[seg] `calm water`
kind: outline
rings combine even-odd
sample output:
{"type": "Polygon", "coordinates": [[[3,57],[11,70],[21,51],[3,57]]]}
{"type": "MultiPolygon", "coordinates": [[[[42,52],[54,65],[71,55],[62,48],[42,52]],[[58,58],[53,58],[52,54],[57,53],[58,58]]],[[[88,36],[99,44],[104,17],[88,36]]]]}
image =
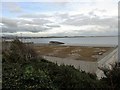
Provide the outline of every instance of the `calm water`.
{"type": "Polygon", "coordinates": [[[42,43],[49,43],[49,41],[57,41],[64,42],[66,46],[67,45],[102,45],[100,46],[109,45],[118,45],[118,38],[116,37],[81,37],[77,38],[45,38],[31,39],[24,39],[25,43],[27,40],[27,42],[42,43]]]}

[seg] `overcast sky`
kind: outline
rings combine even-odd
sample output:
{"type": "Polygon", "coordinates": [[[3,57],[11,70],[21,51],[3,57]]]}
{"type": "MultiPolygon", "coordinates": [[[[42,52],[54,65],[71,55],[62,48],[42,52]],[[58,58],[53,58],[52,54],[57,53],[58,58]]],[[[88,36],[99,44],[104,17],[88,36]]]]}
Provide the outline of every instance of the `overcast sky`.
{"type": "Polygon", "coordinates": [[[101,35],[99,36],[106,35],[117,35],[118,33],[118,28],[117,23],[118,17],[118,0],[94,0],[92,1],[86,0],[79,2],[77,2],[81,0],[74,0],[74,2],[71,1],[73,0],[56,0],[59,2],[55,2],[56,1],[54,0],[54,2],[2,2],[2,14],[0,17],[2,20],[0,23],[0,27],[2,27],[2,34],[7,35],[20,35],[21,32],[23,36],[75,36],[75,35],[80,36],[84,36],[101,35]]]}

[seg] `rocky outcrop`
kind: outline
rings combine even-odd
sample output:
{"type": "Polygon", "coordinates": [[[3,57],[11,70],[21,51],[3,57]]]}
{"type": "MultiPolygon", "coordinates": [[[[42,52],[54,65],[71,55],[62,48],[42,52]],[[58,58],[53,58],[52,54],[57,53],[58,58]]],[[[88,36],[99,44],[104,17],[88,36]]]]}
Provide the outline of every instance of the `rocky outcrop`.
{"type": "Polygon", "coordinates": [[[51,41],[48,43],[53,44],[65,44],[65,43],[57,41],[51,41]]]}

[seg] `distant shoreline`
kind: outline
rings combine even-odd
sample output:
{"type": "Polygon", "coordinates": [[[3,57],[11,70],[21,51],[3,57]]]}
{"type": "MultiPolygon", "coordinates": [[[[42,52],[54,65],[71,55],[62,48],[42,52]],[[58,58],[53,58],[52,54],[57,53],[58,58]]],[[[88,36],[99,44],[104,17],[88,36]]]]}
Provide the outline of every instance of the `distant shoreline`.
{"type": "Polygon", "coordinates": [[[43,38],[81,38],[94,37],[119,37],[117,36],[53,36],[41,37],[26,37],[14,36],[2,36],[2,39],[13,39],[17,37],[17,38],[22,39],[20,38],[26,39],[30,39],[43,38]]]}

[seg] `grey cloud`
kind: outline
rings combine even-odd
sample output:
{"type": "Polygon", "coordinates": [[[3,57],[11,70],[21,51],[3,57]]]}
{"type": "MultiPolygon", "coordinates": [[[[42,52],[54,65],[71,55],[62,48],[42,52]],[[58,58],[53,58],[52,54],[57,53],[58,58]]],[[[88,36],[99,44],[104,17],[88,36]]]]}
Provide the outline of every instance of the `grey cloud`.
{"type": "Polygon", "coordinates": [[[70,30],[69,32],[67,29],[65,33],[65,31],[61,32],[57,32],[52,34],[53,35],[100,35],[98,34],[104,35],[104,34],[108,35],[117,34],[117,17],[108,17],[106,18],[102,17],[102,18],[98,16],[93,13],[86,15],[83,14],[73,15],[70,16],[70,15],[66,13],[61,13],[63,14],[57,13],[57,14],[55,13],[54,15],[49,18],[50,17],[46,18],[28,18],[12,19],[4,18],[2,19],[2,23],[4,24],[2,28],[3,30],[3,32],[15,32],[22,31],[22,32],[26,31],[35,33],[40,32],[48,32],[46,31],[54,28],[58,28],[61,27],[65,25],[80,26],[84,26],[91,25],[100,27],[102,28],[97,28],[95,27],[91,28],[90,26],[90,30],[79,30],[79,29],[75,31],[76,30],[70,30]],[[52,20],[53,19],[53,22],[49,20],[52,20]],[[54,20],[55,20],[57,21],[54,22],[54,20]],[[60,23],[59,21],[60,19],[60,23]]]}
{"type": "Polygon", "coordinates": [[[83,15],[79,14],[81,15],[71,16],[72,17],[68,19],[61,23],[64,24],[77,26],[90,25],[96,25],[105,26],[109,26],[116,27],[117,25],[117,17],[103,18],[101,18],[97,16],[93,16],[93,17],[83,15]]]}
{"type": "Polygon", "coordinates": [[[47,24],[48,23],[53,23],[49,20],[43,19],[33,19],[34,24],[41,25],[47,24]]]}
{"type": "Polygon", "coordinates": [[[19,28],[9,27],[3,26],[2,29],[2,33],[5,33],[3,32],[8,33],[13,33],[17,31],[18,29],[19,28]]]}
{"type": "Polygon", "coordinates": [[[52,29],[47,27],[42,26],[38,26],[30,25],[26,25],[18,28],[25,30],[23,31],[35,32],[33,33],[37,32],[41,32],[45,31],[49,29],[52,29]]]}
{"type": "Polygon", "coordinates": [[[95,36],[108,35],[117,35],[118,34],[117,30],[113,30],[112,28],[103,28],[105,29],[101,28],[102,29],[98,28],[89,28],[89,30],[71,30],[66,32],[62,32],[53,34],[53,35],[60,36],[95,36]],[[98,30],[100,31],[95,31],[98,30]]]}
{"type": "Polygon", "coordinates": [[[24,18],[44,18],[53,17],[51,15],[39,14],[25,14],[17,17],[24,18]]]}
{"type": "Polygon", "coordinates": [[[48,27],[43,24],[51,23],[51,21],[43,19],[33,19],[32,21],[26,20],[14,19],[2,18],[2,22],[0,23],[4,24],[2,26],[2,32],[10,32],[10,33],[22,31],[22,32],[26,31],[31,32],[41,32],[52,28],[53,27],[48,27]]]}
{"type": "Polygon", "coordinates": [[[25,26],[13,27],[7,27],[9,26],[4,27],[6,26],[2,27],[2,32],[7,32],[11,33],[23,31],[21,32],[32,32],[36,33],[37,32],[41,32],[45,31],[49,29],[51,29],[51,28],[39,26],[28,25],[28,27],[26,24],[25,26]]]}
{"type": "Polygon", "coordinates": [[[32,26],[33,22],[31,19],[31,21],[22,19],[20,21],[19,19],[18,25],[20,25],[31,24],[32,26]]]}
{"type": "Polygon", "coordinates": [[[56,28],[61,26],[59,25],[45,25],[48,27],[53,27],[56,28]]]}
{"type": "Polygon", "coordinates": [[[17,27],[17,22],[19,22],[15,19],[2,18],[2,22],[0,22],[7,26],[13,27],[17,27]]]}
{"type": "Polygon", "coordinates": [[[2,28],[2,32],[8,32],[12,33],[17,31],[18,30],[19,32],[18,28],[18,24],[19,20],[15,19],[11,19],[3,17],[1,23],[3,24],[2,28]]]}
{"type": "Polygon", "coordinates": [[[44,26],[42,25],[49,23],[53,23],[51,21],[44,19],[36,19],[26,20],[22,19],[18,21],[20,22],[17,24],[22,25],[28,24],[31,25],[37,25],[44,26]]]}
{"type": "Polygon", "coordinates": [[[58,17],[63,18],[61,19],[65,19],[69,18],[69,14],[67,13],[65,13],[61,14],[59,13],[54,14],[58,17]]]}

